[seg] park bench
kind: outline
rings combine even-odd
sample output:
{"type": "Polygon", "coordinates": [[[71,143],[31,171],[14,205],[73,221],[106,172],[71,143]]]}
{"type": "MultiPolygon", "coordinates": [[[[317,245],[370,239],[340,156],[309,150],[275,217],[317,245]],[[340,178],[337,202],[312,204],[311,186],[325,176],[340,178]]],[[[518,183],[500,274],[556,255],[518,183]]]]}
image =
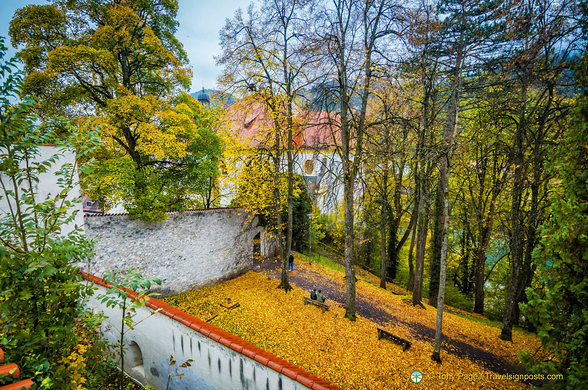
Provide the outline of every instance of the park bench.
{"type": "Polygon", "coordinates": [[[406,351],[411,346],[411,342],[395,335],[382,329],[378,328],[377,327],[378,335],[378,340],[383,339],[381,338],[386,338],[394,342],[395,343],[403,346],[403,351],[406,351]]]}
{"type": "Polygon", "coordinates": [[[221,306],[229,310],[232,310],[238,307],[240,307],[240,304],[238,303],[234,303],[236,304],[231,305],[231,299],[229,298],[227,298],[227,303],[226,305],[221,303],[220,306],[221,306]]]}
{"type": "Polygon", "coordinates": [[[308,297],[305,297],[304,300],[304,305],[309,304],[309,303],[321,308],[323,312],[324,312],[330,308],[330,305],[328,305],[324,303],[318,302],[317,300],[313,300],[308,297]]]}

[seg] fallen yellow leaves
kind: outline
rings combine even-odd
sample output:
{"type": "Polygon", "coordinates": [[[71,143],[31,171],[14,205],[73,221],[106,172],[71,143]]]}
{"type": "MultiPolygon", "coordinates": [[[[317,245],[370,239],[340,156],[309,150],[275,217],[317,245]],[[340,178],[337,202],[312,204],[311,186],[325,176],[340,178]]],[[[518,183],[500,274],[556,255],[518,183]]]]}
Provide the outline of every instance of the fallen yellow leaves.
{"type": "MultiPolygon", "coordinates": [[[[324,312],[312,305],[304,305],[303,299],[308,293],[296,287],[288,294],[276,288],[278,281],[260,273],[250,272],[242,276],[218,285],[183,294],[167,299],[182,310],[201,318],[216,316],[211,323],[262,348],[346,389],[366,389],[425,388],[429,389],[456,388],[512,389],[528,387],[518,382],[493,378],[494,373],[467,359],[448,353],[442,353],[443,364],[439,365],[431,360],[432,344],[418,339],[402,324],[388,324],[383,328],[412,342],[411,348],[404,353],[401,346],[377,338],[377,324],[361,317],[352,323],[344,318],[344,308],[330,300],[331,310],[324,312]],[[410,382],[410,375],[415,369],[423,373],[423,381],[418,384],[410,382]],[[221,307],[229,299],[240,306],[232,310],[221,307]]],[[[504,343],[498,339],[499,329],[446,313],[444,323],[444,331],[450,337],[482,348],[504,358],[515,359],[517,350],[538,343],[534,338],[515,332],[514,343],[504,343]]],[[[400,297],[361,280],[357,284],[357,292],[372,300],[374,305],[389,312],[403,321],[413,322],[435,328],[435,311],[431,308],[426,310],[403,303],[400,297]]],[[[306,267],[340,282],[341,273],[314,264],[310,265],[297,263],[297,267],[306,267]]]]}

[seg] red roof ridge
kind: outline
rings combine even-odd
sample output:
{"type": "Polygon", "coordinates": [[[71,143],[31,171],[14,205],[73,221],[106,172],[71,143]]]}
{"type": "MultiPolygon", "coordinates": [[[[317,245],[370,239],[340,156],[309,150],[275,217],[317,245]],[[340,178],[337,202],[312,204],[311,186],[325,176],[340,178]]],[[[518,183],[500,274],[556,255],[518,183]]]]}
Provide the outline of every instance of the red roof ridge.
{"type": "MultiPolygon", "coordinates": [[[[13,363],[0,365],[0,379],[10,376],[14,379],[20,378],[20,370],[17,364],[13,363]]],[[[19,390],[23,388],[29,389],[29,387],[33,385],[33,381],[31,379],[27,379],[18,382],[4,385],[0,385],[0,390],[19,390]]],[[[0,347],[0,363],[4,363],[4,352],[0,347]]]]}
{"type": "MultiPolygon", "coordinates": [[[[158,299],[149,297],[145,305],[155,310],[159,309],[161,313],[226,346],[244,355],[249,357],[279,373],[283,374],[311,389],[324,390],[322,389],[342,390],[341,388],[302,369],[297,366],[262,349],[224,330],[206,322],[158,299]]],[[[93,275],[80,270],[85,279],[99,285],[110,288],[113,286],[106,284],[102,278],[93,275]]],[[[130,292],[129,297],[134,299],[134,292],[130,292]]]]}

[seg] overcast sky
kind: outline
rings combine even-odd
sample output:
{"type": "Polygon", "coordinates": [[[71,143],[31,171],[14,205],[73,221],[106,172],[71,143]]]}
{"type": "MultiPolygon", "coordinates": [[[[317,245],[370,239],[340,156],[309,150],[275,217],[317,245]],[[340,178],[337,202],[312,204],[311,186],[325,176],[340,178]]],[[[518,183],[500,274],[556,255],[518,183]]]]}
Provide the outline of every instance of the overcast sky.
{"type": "MultiPolygon", "coordinates": [[[[209,89],[214,89],[219,71],[215,65],[214,56],[220,54],[219,41],[219,30],[224,26],[226,17],[231,18],[238,7],[245,9],[252,0],[179,0],[179,9],[178,16],[179,26],[176,36],[184,46],[193,72],[191,92],[195,92],[203,87],[209,89]]],[[[6,37],[6,45],[10,46],[8,39],[8,30],[10,21],[16,10],[30,4],[48,4],[48,0],[0,0],[0,36],[6,37]]]]}

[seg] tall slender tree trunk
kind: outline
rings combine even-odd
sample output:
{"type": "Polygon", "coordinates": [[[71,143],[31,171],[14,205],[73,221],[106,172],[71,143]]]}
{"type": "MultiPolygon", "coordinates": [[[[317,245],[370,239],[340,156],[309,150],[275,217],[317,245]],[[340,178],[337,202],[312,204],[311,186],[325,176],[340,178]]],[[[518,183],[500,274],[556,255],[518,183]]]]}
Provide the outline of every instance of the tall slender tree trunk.
{"type": "Polygon", "coordinates": [[[508,289],[505,305],[502,328],[500,338],[508,341],[512,341],[512,330],[515,311],[516,297],[519,286],[520,275],[523,258],[523,231],[521,211],[521,205],[524,188],[524,160],[523,141],[526,124],[526,112],[527,86],[523,85],[522,94],[522,105],[513,141],[512,156],[512,161],[514,168],[510,219],[511,225],[510,250],[511,254],[511,277],[508,289]]]}
{"type": "MultiPolygon", "coordinates": [[[[288,139],[287,152],[287,178],[288,184],[287,205],[288,213],[286,241],[286,247],[283,265],[287,267],[287,259],[292,249],[293,223],[293,153],[292,149],[293,143],[293,117],[292,102],[289,96],[287,98],[287,115],[286,119],[287,123],[287,135],[288,139]]],[[[283,268],[282,273],[281,281],[278,287],[288,292],[292,290],[290,283],[287,269],[283,268]]]]}
{"type": "MultiPolygon", "coordinates": [[[[435,206],[432,239],[432,250],[430,260],[429,300],[430,305],[436,308],[439,288],[439,281],[441,264],[441,255],[443,236],[443,231],[445,215],[444,216],[445,201],[444,194],[441,181],[443,180],[440,174],[435,202],[435,206]]],[[[440,161],[440,165],[444,163],[440,161]]]]}
{"type": "Polygon", "coordinates": [[[432,356],[433,360],[441,363],[440,351],[442,332],[442,324],[444,304],[447,262],[448,239],[449,227],[449,214],[448,199],[450,167],[451,158],[453,151],[454,141],[457,134],[459,109],[459,104],[461,96],[462,81],[461,75],[463,55],[463,51],[458,48],[452,83],[451,96],[449,103],[447,120],[444,127],[444,132],[443,151],[440,162],[439,169],[439,185],[440,189],[438,193],[442,198],[442,221],[440,262],[439,277],[437,300],[437,311],[435,341],[434,350],[432,356]]]}
{"type": "MultiPolygon", "coordinates": [[[[411,239],[409,252],[408,256],[409,274],[407,285],[407,291],[414,291],[414,285],[415,273],[414,268],[413,257],[415,242],[417,227],[417,223],[414,223],[411,229],[411,239]]],[[[413,215],[418,215],[417,210],[413,210],[413,215]]]]}
{"type": "Polygon", "coordinates": [[[345,212],[344,219],[345,231],[345,267],[346,289],[346,310],[345,317],[351,320],[356,320],[356,290],[355,281],[356,283],[354,264],[354,225],[353,202],[354,196],[353,192],[354,186],[352,180],[345,180],[344,186],[345,212]]]}
{"type": "Polygon", "coordinates": [[[388,171],[387,166],[382,176],[383,184],[381,200],[381,209],[380,232],[380,263],[381,272],[380,283],[380,287],[386,289],[387,271],[387,265],[386,240],[387,234],[386,229],[388,222],[388,214],[387,189],[388,171]]]}
{"type": "MultiPolygon", "coordinates": [[[[415,261],[415,267],[414,284],[412,304],[421,306],[424,268],[424,260],[426,243],[428,228],[429,208],[424,196],[419,197],[417,224],[417,233],[415,261]]],[[[420,193],[424,193],[424,185],[422,182],[418,185],[421,187],[420,193]]],[[[419,179],[423,181],[427,179],[419,179]]]]}

